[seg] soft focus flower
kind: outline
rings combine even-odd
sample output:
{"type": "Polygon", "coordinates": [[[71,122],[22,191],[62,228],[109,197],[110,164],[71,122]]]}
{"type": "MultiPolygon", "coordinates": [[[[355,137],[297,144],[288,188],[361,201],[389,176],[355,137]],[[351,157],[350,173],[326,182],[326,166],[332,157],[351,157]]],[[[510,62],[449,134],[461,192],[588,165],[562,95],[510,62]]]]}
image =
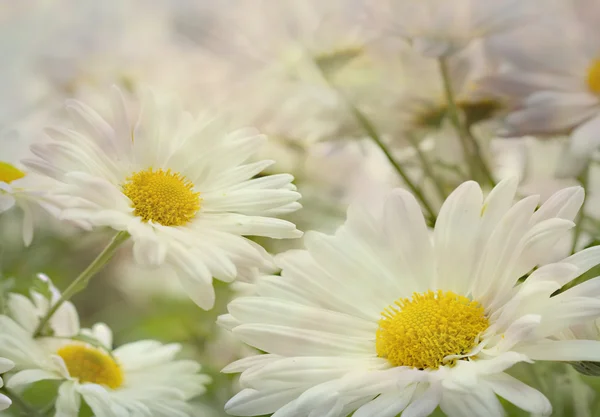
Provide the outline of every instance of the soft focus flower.
{"type": "Polygon", "coordinates": [[[74,417],[79,415],[82,399],[88,404],[97,417],[147,415],[167,417],[176,416],[193,416],[188,400],[203,393],[210,378],[199,373],[200,365],[190,360],[174,360],[180,348],[177,344],[164,345],[158,341],[146,340],[131,343],[112,349],[112,332],[105,324],[97,324],[91,329],[78,329],[75,335],[57,332],[50,337],[33,338],[31,329],[22,327],[19,323],[28,322],[36,313],[34,306],[21,302],[18,309],[14,310],[14,318],[0,315],[0,354],[14,362],[15,367],[6,384],[12,389],[18,390],[42,380],[56,380],[61,382],[55,407],[57,416],[74,417]]]}
{"type": "Polygon", "coordinates": [[[498,0],[494,1],[480,0],[461,0],[453,2],[449,2],[442,0],[425,0],[417,2],[398,0],[389,0],[383,8],[379,3],[374,13],[380,13],[398,35],[411,41],[416,49],[425,55],[435,57],[451,55],[468,45],[472,40],[487,37],[494,34],[505,31],[521,24],[527,19],[538,13],[542,3],[535,0],[498,0]]]}
{"type": "MultiPolygon", "coordinates": [[[[18,293],[9,293],[7,299],[7,311],[18,325],[28,332],[33,334],[42,317],[47,313],[51,306],[59,300],[61,295],[59,291],[53,284],[49,277],[44,274],[38,274],[36,284],[44,288],[47,294],[43,294],[35,290],[30,290],[30,298],[18,293]]],[[[48,321],[48,328],[51,334],[63,337],[72,337],[78,335],[80,328],[79,317],[74,305],[70,302],[66,300],[57,310],[48,321]]]]}
{"type": "Polygon", "coordinates": [[[23,214],[22,225],[22,235],[24,243],[28,245],[32,242],[34,231],[35,210],[38,205],[55,214],[57,209],[47,201],[45,191],[53,181],[28,170],[18,161],[26,154],[22,148],[23,140],[12,130],[0,135],[0,148],[2,152],[0,156],[0,214],[17,205],[23,214]]]}
{"type": "Polygon", "coordinates": [[[237,298],[229,306],[229,314],[220,318],[220,322],[242,341],[268,353],[232,363],[225,372],[243,372],[240,381],[244,389],[227,404],[226,410],[233,415],[250,416],[276,412],[275,416],[298,416],[319,415],[364,417],[368,416],[393,417],[404,410],[404,416],[427,416],[439,405],[448,416],[500,416],[504,414],[496,393],[524,410],[549,415],[551,405],[541,393],[503,372],[514,364],[536,360],[600,360],[600,342],[551,340],[551,336],[567,326],[600,316],[599,279],[591,280],[551,298],[557,289],[600,262],[598,251],[583,251],[559,263],[540,266],[521,284],[518,279],[531,270],[560,237],[569,232],[583,199],[583,189],[576,187],[561,190],[536,210],[539,197],[528,197],[513,205],[518,182],[513,179],[501,182],[484,200],[480,187],[474,182],[464,183],[444,202],[431,239],[415,197],[402,190],[394,190],[378,210],[351,205],[346,223],[332,237],[313,232],[305,237],[307,250],[289,252],[277,258],[283,274],[262,278],[257,285],[258,296],[237,298]]]}
{"type": "Polygon", "coordinates": [[[237,84],[239,92],[234,96],[232,105],[241,119],[249,120],[267,134],[295,143],[306,144],[325,139],[338,139],[362,133],[334,85],[351,95],[374,93],[372,83],[378,79],[366,60],[365,47],[368,39],[366,31],[360,23],[360,16],[364,6],[357,2],[350,8],[345,0],[320,1],[316,0],[291,0],[282,2],[277,0],[237,1],[234,7],[224,8],[215,16],[210,36],[203,37],[198,40],[232,67],[224,88],[237,84]],[[231,27],[237,27],[232,33],[231,27]]]}
{"type": "Polygon", "coordinates": [[[596,1],[574,0],[566,3],[564,9],[559,15],[544,19],[539,23],[492,41],[489,46],[507,61],[507,70],[486,80],[485,84],[489,90],[514,102],[516,108],[506,119],[502,135],[517,136],[528,134],[539,134],[572,133],[571,151],[579,155],[585,155],[600,145],[600,47],[600,6],[596,1]]]}
{"type": "Polygon", "coordinates": [[[129,122],[121,94],[114,88],[112,96],[114,118],[110,123],[82,102],[70,101],[67,105],[74,127],[48,129],[49,140],[31,146],[39,159],[27,161],[30,166],[62,183],[50,191],[51,197],[67,207],[60,216],[65,219],[87,222],[92,226],[107,226],[130,234],[134,243],[133,252],[137,262],[146,266],[167,266],[174,269],[190,297],[203,309],[210,309],[214,303],[213,277],[229,282],[236,278],[239,268],[261,266],[266,260],[257,245],[242,236],[251,235],[285,239],[302,235],[292,223],[271,217],[293,211],[300,207],[291,175],[284,174],[252,178],[274,162],[268,161],[247,162],[265,141],[265,137],[250,129],[227,132],[221,120],[210,118],[195,119],[170,100],[159,101],[149,95],[135,124],[129,122]]]}

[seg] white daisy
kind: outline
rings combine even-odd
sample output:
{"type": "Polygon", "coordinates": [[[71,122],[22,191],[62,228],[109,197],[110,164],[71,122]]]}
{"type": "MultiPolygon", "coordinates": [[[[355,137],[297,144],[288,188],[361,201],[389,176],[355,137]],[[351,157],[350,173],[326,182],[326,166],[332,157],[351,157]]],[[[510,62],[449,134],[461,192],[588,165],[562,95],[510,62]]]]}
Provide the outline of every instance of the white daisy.
{"type": "Polygon", "coordinates": [[[170,100],[154,100],[150,94],[135,125],[130,124],[121,95],[115,88],[112,92],[114,120],[109,122],[83,103],[70,100],[67,105],[74,127],[48,129],[49,140],[31,146],[39,159],[26,161],[29,166],[61,182],[61,186],[50,191],[51,197],[68,207],[62,213],[61,218],[89,222],[91,226],[108,226],[119,231],[126,231],[132,236],[134,257],[139,264],[147,266],[165,265],[176,270],[179,279],[191,298],[205,310],[214,305],[213,277],[229,282],[235,279],[239,268],[259,267],[266,261],[257,245],[242,236],[252,235],[276,238],[293,238],[302,235],[292,223],[271,217],[293,211],[300,207],[291,175],[283,174],[253,178],[274,161],[247,162],[266,139],[251,128],[228,133],[220,120],[204,118],[196,120],[170,100]]]}
{"type": "Polygon", "coordinates": [[[503,372],[517,362],[545,361],[600,360],[600,342],[550,340],[554,333],[575,323],[600,316],[600,279],[593,279],[551,298],[552,293],[600,261],[598,249],[583,251],[559,263],[545,265],[535,270],[522,284],[518,279],[533,269],[559,238],[569,231],[583,199],[583,189],[575,187],[562,190],[537,209],[539,199],[535,195],[513,204],[518,181],[512,179],[501,182],[484,200],[480,187],[474,182],[463,183],[444,203],[431,237],[416,199],[406,191],[395,189],[379,207],[370,211],[358,205],[350,206],[346,223],[332,237],[313,232],[305,237],[307,250],[287,252],[278,258],[282,276],[263,277],[257,284],[258,296],[238,298],[229,304],[229,315],[222,316],[219,321],[244,342],[267,353],[230,364],[224,372],[242,372],[240,380],[243,390],[227,403],[226,410],[232,415],[249,416],[273,413],[274,417],[328,416],[393,417],[402,412],[402,417],[427,416],[438,406],[449,416],[500,416],[504,414],[496,394],[530,412],[549,414],[552,407],[542,394],[503,372]]]}
{"type": "Polygon", "coordinates": [[[499,0],[495,1],[479,0],[461,0],[453,2],[447,2],[443,0],[426,0],[415,2],[399,0],[388,0],[384,6],[377,4],[374,13],[383,15],[383,21],[388,23],[398,35],[411,41],[416,49],[426,56],[439,57],[452,55],[466,46],[473,40],[483,38],[510,29],[537,14],[542,4],[536,0],[499,0]]]}
{"type": "Polygon", "coordinates": [[[25,245],[29,245],[33,241],[35,212],[38,205],[55,214],[57,209],[45,199],[45,191],[52,181],[28,170],[19,162],[19,158],[24,154],[22,144],[27,143],[13,131],[0,133],[0,148],[3,152],[0,156],[0,214],[1,214],[16,206],[22,211],[22,235],[25,245]]]}
{"type": "Polygon", "coordinates": [[[583,156],[600,145],[600,48],[600,4],[592,0],[575,0],[565,3],[565,8],[555,18],[543,20],[543,24],[530,26],[513,34],[501,37],[490,43],[491,50],[495,50],[508,63],[509,70],[487,79],[484,83],[488,89],[515,102],[516,110],[507,116],[502,134],[508,136],[519,136],[527,134],[539,134],[572,133],[572,152],[583,156]]]}
{"type": "Polygon", "coordinates": [[[15,367],[7,381],[7,386],[18,391],[38,381],[47,380],[61,381],[56,404],[56,416],[66,417],[78,415],[83,400],[98,417],[142,416],[189,417],[193,412],[186,401],[205,392],[205,385],[211,379],[200,373],[200,365],[190,360],[174,360],[180,348],[177,344],[164,345],[158,341],[146,340],[131,343],[112,349],[112,332],[106,325],[97,324],[91,330],[77,329],[77,335],[65,336],[58,332],[52,337],[32,338],[33,329],[23,327],[18,323],[27,322],[36,312],[34,306],[21,299],[14,320],[8,316],[0,315],[0,354],[14,362],[15,367]]]}

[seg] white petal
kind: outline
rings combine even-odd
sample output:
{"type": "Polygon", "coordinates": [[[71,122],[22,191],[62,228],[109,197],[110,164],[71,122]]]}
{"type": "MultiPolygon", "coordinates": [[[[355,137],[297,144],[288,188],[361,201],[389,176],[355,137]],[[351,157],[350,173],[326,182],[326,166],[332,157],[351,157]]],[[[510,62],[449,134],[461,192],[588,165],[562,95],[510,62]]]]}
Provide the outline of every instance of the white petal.
{"type": "Polygon", "coordinates": [[[481,189],[476,182],[470,181],[462,184],[450,195],[441,208],[434,230],[434,242],[436,265],[436,281],[432,288],[442,288],[462,294],[468,293],[469,285],[469,279],[475,265],[475,252],[482,210],[483,198],[481,189]]]}
{"type": "Polygon", "coordinates": [[[251,356],[244,358],[230,364],[224,368],[221,372],[226,373],[238,373],[254,367],[261,367],[265,364],[277,359],[281,359],[282,357],[277,355],[267,354],[258,354],[260,355],[251,356]]]}
{"type": "Polygon", "coordinates": [[[510,267],[516,262],[522,248],[519,244],[527,230],[527,226],[536,207],[539,199],[536,195],[524,199],[515,204],[506,214],[498,224],[490,238],[481,257],[481,263],[476,275],[476,279],[473,289],[473,297],[488,306],[494,298],[503,298],[512,287],[519,277],[512,276],[510,267]]]}
{"type": "Polygon", "coordinates": [[[571,139],[571,150],[574,154],[583,156],[597,149],[600,144],[600,116],[596,116],[596,117],[584,123],[573,132],[571,139]]]}
{"type": "Polygon", "coordinates": [[[10,370],[14,367],[15,364],[12,361],[5,358],[0,358],[0,374],[4,373],[10,370]]]}
{"type": "Polygon", "coordinates": [[[80,394],[75,390],[75,383],[71,381],[66,381],[60,385],[58,395],[55,406],[57,415],[67,417],[78,417],[81,403],[80,394]]]}
{"type": "Polygon", "coordinates": [[[250,389],[245,389],[229,400],[225,406],[225,411],[229,414],[237,416],[253,416],[272,413],[289,402],[297,398],[304,388],[297,389],[289,389],[274,391],[263,392],[250,389]]]}
{"type": "Polygon", "coordinates": [[[235,317],[245,323],[253,323],[276,324],[300,329],[317,330],[344,335],[371,338],[377,329],[377,324],[347,315],[329,310],[308,307],[286,301],[261,297],[243,297],[231,302],[228,307],[229,312],[235,317]]]}
{"type": "Polygon", "coordinates": [[[486,377],[485,381],[489,384],[496,394],[504,398],[513,404],[526,411],[539,415],[549,416],[552,411],[552,407],[549,401],[543,394],[511,376],[502,372],[501,374],[493,375],[486,377]]]}
{"type": "Polygon", "coordinates": [[[186,273],[180,273],[179,276],[180,283],[190,298],[201,308],[205,310],[213,309],[216,297],[215,291],[212,285],[203,281],[190,276],[186,273]]]}
{"type": "Polygon", "coordinates": [[[585,196],[585,190],[581,187],[577,186],[563,189],[555,193],[537,210],[532,217],[532,222],[536,223],[556,217],[567,220],[574,220],[583,203],[585,196]]]}
{"type": "Polygon", "coordinates": [[[4,194],[0,191],[0,213],[1,213],[8,210],[14,206],[16,202],[15,198],[12,195],[4,194]]]}
{"type": "Polygon", "coordinates": [[[399,256],[408,267],[408,271],[412,274],[412,278],[416,285],[423,285],[423,290],[427,289],[433,282],[434,276],[433,264],[429,261],[433,258],[433,249],[431,244],[428,230],[420,206],[409,192],[397,188],[389,195],[384,207],[384,220],[385,227],[383,232],[387,237],[395,256],[399,256]]]}
{"type": "Polygon", "coordinates": [[[399,393],[395,392],[383,394],[360,408],[353,414],[353,417],[371,417],[375,416],[380,417],[395,417],[406,408],[412,397],[416,384],[408,387],[399,393]]]}
{"type": "Polygon", "coordinates": [[[244,342],[261,350],[276,354],[287,356],[336,356],[341,354],[346,355],[362,355],[370,356],[375,351],[374,340],[333,334],[314,330],[297,329],[283,326],[260,324],[245,324],[235,328],[232,332],[244,342]]]}
{"type": "Polygon", "coordinates": [[[591,361],[600,362],[600,341],[584,340],[561,340],[557,341],[543,340],[518,347],[518,351],[523,354],[534,360],[565,361],[591,361]]]}
{"type": "Polygon", "coordinates": [[[427,417],[435,410],[441,401],[443,390],[442,385],[438,383],[433,383],[421,395],[412,400],[412,401],[404,411],[402,415],[404,417],[427,417]]]}
{"type": "Polygon", "coordinates": [[[16,388],[32,384],[36,382],[41,380],[62,379],[62,377],[58,374],[39,369],[32,369],[28,370],[25,370],[18,372],[7,380],[7,387],[12,388],[16,388]]]}
{"type": "Polygon", "coordinates": [[[579,274],[583,274],[592,268],[600,263],[600,246],[594,246],[580,251],[561,261],[576,266],[579,270],[579,274]]]}
{"type": "Polygon", "coordinates": [[[12,401],[6,396],[2,394],[0,394],[0,411],[5,410],[12,404],[12,401]]]}

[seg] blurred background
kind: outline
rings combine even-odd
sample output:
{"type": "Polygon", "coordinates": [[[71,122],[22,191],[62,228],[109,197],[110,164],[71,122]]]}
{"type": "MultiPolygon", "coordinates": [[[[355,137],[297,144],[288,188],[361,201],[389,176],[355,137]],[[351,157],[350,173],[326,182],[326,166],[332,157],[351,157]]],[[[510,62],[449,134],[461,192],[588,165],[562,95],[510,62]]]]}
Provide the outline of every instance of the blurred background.
{"type": "MultiPolygon", "coordinates": [[[[344,219],[348,202],[405,185],[352,110],[359,109],[436,211],[447,193],[468,176],[456,135],[448,125],[443,89],[436,61],[422,57],[394,33],[392,17],[365,0],[0,0],[0,160],[15,161],[27,156],[29,144],[43,135],[42,127],[62,123],[65,98],[77,98],[102,111],[109,87],[115,84],[132,97],[149,87],[161,94],[177,95],[191,113],[210,111],[225,114],[233,127],[254,125],[270,137],[260,158],[276,160],[273,171],[294,174],[304,209],[288,217],[302,230],[332,232],[344,219]]],[[[236,390],[235,377],[219,373],[226,364],[253,352],[216,327],[215,318],[226,311],[226,304],[244,285],[230,288],[217,281],[217,306],[210,312],[201,311],[183,293],[177,281],[159,271],[139,270],[123,249],[102,273],[93,279],[88,289],[73,298],[85,327],[103,321],[114,330],[116,344],[147,338],[183,344],[183,356],[197,359],[214,379],[207,393],[194,403],[200,417],[224,417],[223,406],[236,390]]],[[[480,81],[503,68],[495,46],[476,41],[450,61],[452,83],[468,127],[477,136],[496,181],[511,174],[521,177],[521,194],[541,193],[544,198],[560,187],[579,183],[578,160],[567,163],[562,158],[567,141],[565,137],[497,139],[493,133],[512,103],[484,89],[480,81]]],[[[41,224],[30,247],[23,247],[18,209],[0,215],[0,274],[4,290],[26,292],[39,272],[48,275],[61,290],[93,259],[110,238],[110,231],[89,233],[55,221],[40,211],[34,214],[41,224]]],[[[575,372],[569,365],[534,365],[515,368],[520,378],[544,392],[553,402],[556,416],[598,417],[600,382],[575,372]]],[[[590,244],[597,233],[597,204],[587,204],[582,246],[590,244]]],[[[301,241],[272,241],[267,239],[258,241],[273,254],[301,245],[301,241]]],[[[40,388],[25,395],[32,402],[44,403],[40,388]]],[[[571,250],[569,240],[557,248],[557,258],[571,250]]],[[[596,197],[594,180],[588,184],[588,202],[596,197]]],[[[529,39],[526,34],[507,34],[505,42],[514,42],[513,36],[529,39]]],[[[507,407],[509,415],[522,416],[524,412],[507,407]]]]}

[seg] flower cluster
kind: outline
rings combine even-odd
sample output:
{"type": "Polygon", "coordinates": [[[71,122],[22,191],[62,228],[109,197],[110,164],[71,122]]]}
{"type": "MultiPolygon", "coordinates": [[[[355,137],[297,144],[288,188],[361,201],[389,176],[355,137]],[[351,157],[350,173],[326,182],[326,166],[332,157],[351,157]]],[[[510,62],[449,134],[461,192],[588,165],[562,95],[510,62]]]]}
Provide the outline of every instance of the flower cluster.
{"type": "Polygon", "coordinates": [[[252,416],[293,417],[479,417],[572,415],[586,417],[600,405],[595,379],[600,374],[600,183],[600,5],[591,0],[365,0],[242,0],[218,2],[65,1],[34,2],[2,7],[9,68],[0,68],[0,236],[0,412],[1,416],[193,417],[252,416]]]}

